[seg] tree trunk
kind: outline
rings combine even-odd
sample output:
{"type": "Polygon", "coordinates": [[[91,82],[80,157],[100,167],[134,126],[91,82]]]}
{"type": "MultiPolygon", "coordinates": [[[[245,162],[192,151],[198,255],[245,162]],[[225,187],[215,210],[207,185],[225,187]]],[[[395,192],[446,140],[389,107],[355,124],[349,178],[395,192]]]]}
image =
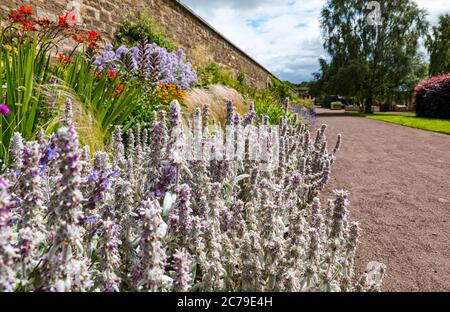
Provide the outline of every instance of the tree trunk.
{"type": "Polygon", "coordinates": [[[373,102],[372,95],[369,95],[366,100],[365,107],[365,111],[363,112],[368,113],[372,113],[372,106],[373,102]]]}

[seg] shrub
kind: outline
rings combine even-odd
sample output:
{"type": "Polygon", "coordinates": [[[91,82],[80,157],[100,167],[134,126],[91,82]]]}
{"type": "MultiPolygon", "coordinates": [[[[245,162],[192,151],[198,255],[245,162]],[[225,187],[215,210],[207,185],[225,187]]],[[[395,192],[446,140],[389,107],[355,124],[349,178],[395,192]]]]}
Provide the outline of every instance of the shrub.
{"type": "Polygon", "coordinates": [[[417,116],[424,117],[450,119],[450,73],[429,78],[421,82],[415,87],[414,96],[417,116]]]}
{"type": "Polygon", "coordinates": [[[335,101],[331,103],[331,109],[342,109],[342,102],[338,101],[335,101]]]}
{"type": "Polygon", "coordinates": [[[278,101],[275,95],[270,92],[264,92],[255,96],[255,102],[254,100],[255,109],[256,113],[260,116],[267,116],[270,123],[274,125],[279,123],[281,117],[285,116],[285,112],[282,106],[276,101],[278,101]]]}
{"type": "Polygon", "coordinates": [[[231,74],[214,63],[209,63],[211,64],[206,65],[203,69],[199,71],[199,82],[198,80],[199,85],[205,87],[211,85],[219,84],[234,88],[236,86],[237,82],[231,74]]]}
{"type": "Polygon", "coordinates": [[[165,34],[163,30],[157,26],[150,16],[144,13],[141,13],[137,20],[133,21],[133,19],[129,17],[124,19],[124,22],[119,29],[115,36],[116,42],[116,46],[124,45],[129,46],[134,46],[143,40],[147,40],[148,42],[153,43],[171,52],[176,50],[176,46],[165,34]]]}
{"type": "Polygon", "coordinates": [[[116,127],[112,155],[99,151],[91,162],[85,149],[81,149],[68,111],[66,125],[48,139],[41,137],[38,142],[22,142],[20,135],[15,135],[13,149],[15,160],[12,167],[0,180],[0,262],[0,290],[6,291],[260,291],[377,291],[380,287],[385,265],[370,263],[368,272],[355,282],[353,266],[359,231],[358,223],[348,220],[348,193],[338,190],[323,210],[319,198],[320,191],[328,181],[340,140],[332,151],[328,151],[324,125],[319,129],[314,140],[303,125],[285,121],[279,137],[262,129],[267,120],[259,124],[262,145],[257,145],[257,154],[276,142],[280,142],[279,167],[271,171],[251,157],[246,147],[242,162],[232,157],[225,160],[219,157],[209,161],[205,155],[192,158],[197,148],[208,146],[215,152],[226,137],[230,147],[255,137],[241,137],[238,124],[255,124],[255,120],[246,116],[242,119],[227,105],[227,125],[235,125],[225,130],[233,133],[221,136],[218,131],[202,134],[202,128],[207,126],[208,111],[197,110],[193,122],[194,133],[201,134],[199,145],[187,145],[189,130],[183,128],[178,103],[174,102],[170,109],[169,130],[163,113],[155,116],[151,133],[130,132],[126,151],[121,139],[121,129],[116,127]]]}

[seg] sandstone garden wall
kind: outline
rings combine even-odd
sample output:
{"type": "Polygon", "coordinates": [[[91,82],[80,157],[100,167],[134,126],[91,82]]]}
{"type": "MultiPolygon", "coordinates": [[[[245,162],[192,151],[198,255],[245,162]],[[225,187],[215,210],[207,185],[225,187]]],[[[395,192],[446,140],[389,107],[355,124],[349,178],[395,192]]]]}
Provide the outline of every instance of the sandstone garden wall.
{"type": "Polygon", "coordinates": [[[105,38],[111,39],[126,16],[135,16],[140,12],[147,12],[155,21],[177,45],[185,49],[188,57],[196,65],[202,65],[213,61],[236,76],[240,72],[244,72],[249,82],[259,88],[266,87],[270,82],[271,73],[230,42],[185,6],[176,0],[75,0],[71,1],[65,0],[2,0],[0,6],[0,15],[2,23],[7,21],[9,9],[14,8],[21,4],[33,5],[38,17],[45,17],[54,18],[67,10],[73,11],[82,23],[103,33],[105,38]]]}

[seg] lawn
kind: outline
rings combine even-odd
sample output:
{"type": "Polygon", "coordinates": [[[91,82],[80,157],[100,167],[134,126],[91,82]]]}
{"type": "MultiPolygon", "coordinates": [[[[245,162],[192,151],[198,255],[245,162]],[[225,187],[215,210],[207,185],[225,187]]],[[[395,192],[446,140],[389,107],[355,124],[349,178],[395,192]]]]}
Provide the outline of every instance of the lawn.
{"type": "Polygon", "coordinates": [[[450,120],[444,119],[436,119],[430,118],[418,117],[414,114],[404,114],[388,112],[376,112],[372,114],[368,114],[357,112],[346,112],[345,115],[364,117],[368,118],[402,125],[415,128],[441,133],[450,134],[450,120]]]}

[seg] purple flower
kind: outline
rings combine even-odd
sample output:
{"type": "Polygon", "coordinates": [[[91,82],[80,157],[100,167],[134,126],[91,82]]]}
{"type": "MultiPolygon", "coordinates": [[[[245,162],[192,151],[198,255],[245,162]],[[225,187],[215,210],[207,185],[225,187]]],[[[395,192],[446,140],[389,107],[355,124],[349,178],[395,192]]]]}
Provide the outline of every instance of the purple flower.
{"type": "Polygon", "coordinates": [[[5,104],[1,103],[3,104],[0,104],[0,113],[5,117],[7,117],[8,116],[10,112],[10,108],[5,104]]]}
{"type": "Polygon", "coordinates": [[[57,148],[55,147],[48,147],[47,150],[47,159],[50,160],[55,159],[53,158],[57,157],[57,148]]]}
{"type": "Polygon", "coordinates": [[[49,80],[50,84],[55,85],[57,83],[57,79],[53,76],[51,76],[49,80]]]}
{"type": "Polygon", "coordinates": [[[110,181],[106,179],[104,180],[103,180],[101,184],[102,184],[102,185],[105,189],[108,188],[109,184],[110,186],[110,181]]]}
{"type": "Polygon", "coordinates": [[[131,73],[137,75],[142,75],[147,84],[154,86],[160,84],[177,84],[183,89],[188,89],[192,83],[197,82],[197,74],[192,68],[191,63],[185,61],[185,54],[183,50],[179,50],[174,52],[169,52],[165,49],[151,42],[143,47],[140,46],[129,49],[125,46],[121,46],[115,51],[111,45],[107,45],[104,50],[94,61],[94,65],[98,66],[99,71],[108,68],[112,68],[118,70],[122,67],[126,67],[127,71],[131,65],[131,73]],[[128,57],[124,57],[127,53],[131,58],[131,64],[128,57]]]}
{"type": "Polygon", "coordinates": [[[163,172],[164,176],[165,176],[171,181],[175,181],[177,177],[177,174],[175,168],[172,166],[166,166],[165,168],[164,166],[163,172]]]}
{"type": "Polygon", "coordinates": [[[98,178],[98,172],[95,170],[93,170],[88,176],[88,181],[91,182],[92,182],[98,178]]]}
{"type": "Polygon", "coordinates": [[[120,173],[119,170],[115,169],[114,171],[113,169],[112,176],[113,177],[120,177],[120,173]]]}
{"type": "Polygon", "coordinates": [[[96,222],[96,218],[93,216],[88,216],[84,219],[87,219],[85,220],[89,222],[92,223],[96,222]]]}
{"type": "Polygon", "coordinates": [[[161,197],[161,196],[165,195],[165,192],[159,189],[158,188],[155,192],[155,194],[157,197],[161,197]]]}

